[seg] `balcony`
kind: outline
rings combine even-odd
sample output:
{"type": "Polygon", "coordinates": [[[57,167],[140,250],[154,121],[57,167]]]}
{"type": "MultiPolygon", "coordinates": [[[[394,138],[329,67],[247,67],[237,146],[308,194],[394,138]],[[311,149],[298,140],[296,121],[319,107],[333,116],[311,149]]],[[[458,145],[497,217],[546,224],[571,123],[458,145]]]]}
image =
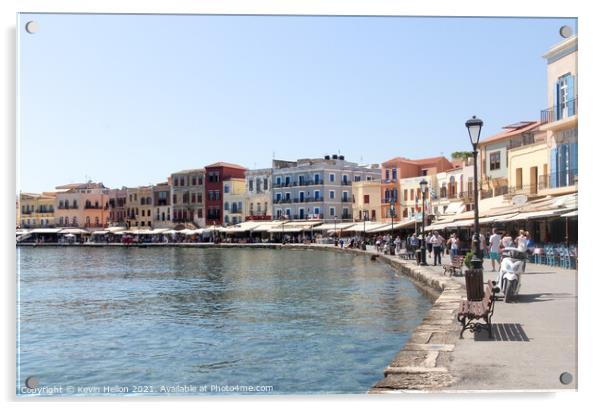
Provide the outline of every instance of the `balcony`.
{"type": "Polygon", "coordinates": [[[564,106],[554,106],[541,111],[540,119],[543,124],[547,124],[553,122],[562,120],[573,116],[577,114],[578,108],[577,99],[573,99],[568,101],[564,106]]]}
{"type": "Polygon", "coordinates": [[[88,210],[91,209],[102,209],[104,208],[100,205],[96,205],[86,204],[84,207],[84,209],[88,210]]]}
{"type": "Polygon", "coordinates": [[[352,202],[351,201],[351,199],[349,198],[343,198],[342,197],[341,202],[346,203],[352,202]]]}
{"type": "Polygon", "coordinates": [[[530,184],[532,185],[510,186],[507,187],[507,191],[504,195],[505,199],[510,199],[516,195],[537,195],[539,190],[538,184],[530,184]]]}
{"type": "Polygon", "coordinates": [[[553,173],[539,176],[539,181],[538,187],[540,190],[561,188],[577,186],[578,182],[578,169],[571,169],[553,173]]]}

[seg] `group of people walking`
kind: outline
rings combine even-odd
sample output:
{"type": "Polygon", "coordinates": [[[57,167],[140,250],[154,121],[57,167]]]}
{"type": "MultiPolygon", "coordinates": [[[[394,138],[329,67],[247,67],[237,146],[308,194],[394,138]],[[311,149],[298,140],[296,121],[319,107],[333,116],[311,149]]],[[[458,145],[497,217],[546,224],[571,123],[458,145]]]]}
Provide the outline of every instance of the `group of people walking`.
{"type": "MultiPolygon", "coordinates": [[[[520,230],[517,236],[513,238],[513,235],[509,232],[502,233],[494,228],[487,238],[482,232],[479,237],[479,244],[482,257],[490,259],[493,272],[499,267],[501,251],[505,248],[514,247],[523,252],[527,252],[535,246],[528,231],[520,230]]],[[[452,233],[446,238],[438,231],[432,231],[427,234],[425,240],[425,245],[428,258],[433,260],[433,265],[442,265],[442,254],[449,254],[451,258],[458,256],[461,250],[467,248],[471,248],[471,243],[464,244],[457,233],[452,233]]],[[[375,241],[377,252],[383,253],[400,254],[403,248],[408,253],[414,255],[421,245],[422,236],[416,233],[412,233],[403,240],[400,236],[394,237],[391,235],[378,236],[375,241]]]]}

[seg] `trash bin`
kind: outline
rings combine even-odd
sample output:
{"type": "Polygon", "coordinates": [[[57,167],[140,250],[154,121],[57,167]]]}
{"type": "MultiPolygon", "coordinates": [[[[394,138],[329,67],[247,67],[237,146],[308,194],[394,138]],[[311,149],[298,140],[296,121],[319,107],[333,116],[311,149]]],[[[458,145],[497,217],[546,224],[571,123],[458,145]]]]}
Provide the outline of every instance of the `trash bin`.
{"type": "Polygon", "coordinates": [[[418,265],[421,263],[421,249],[416,249],[415,251],[415,255],[416,261],[418,265]]]}
{"type": "Polygon", "coordinates": [[[483,269],[467,269],[465,272],[465,279],[467,295],[467,299],[470,301],[478,301],[482,300],[484,296],[483,273],[483,269]]]}

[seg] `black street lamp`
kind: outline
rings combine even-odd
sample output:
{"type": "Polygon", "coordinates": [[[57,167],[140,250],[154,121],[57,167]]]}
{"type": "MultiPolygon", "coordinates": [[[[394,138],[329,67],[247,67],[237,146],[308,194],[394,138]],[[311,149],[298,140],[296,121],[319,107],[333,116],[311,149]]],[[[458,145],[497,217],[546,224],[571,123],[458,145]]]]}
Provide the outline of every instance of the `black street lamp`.
{"type": "Polygon", "coordinates": [[[472,269],[482,269],[482,258],[480,246],[480,230],[479,221],[478,198],[478,186],[477,163],[477,154],[478,156],[477,148],[479,141],[481,130],[484,122],[474,116],[465,122],[466,127],[467,127],[473,149],[473,163],[474,175],[473,179],[474,191],[474,205],[473,209],[474,215],[473,255],[471,261],[472,269]]]}
{"type": "Polygon", "coordinates": [[[363,232],[364,242],[366,239],[366,221],[368,213],[368,211],[367,210],[363,210],[363,232]]]}
{"type": "Polygon", "coordinates": [[[425,197],[428,185],[428,182],[424,179],[419,182],[421,192],[422,200],[422,219],[421,252],[421,260],[420,265],[425,266],[427,265],[426,260],[426,250],[425,219],[425,197]]]}
{"type": "Polygon", "coordinates": [[[390,201],[390,207],[391,227],[391,237],[393,234],[394,227],[395,207],[395,197],[393,196],[391,196],[390,201]]]}
{"type": "Polygon", "coordinates": [[[335,214],[334,219],[334,245],[337,246],[338,246],[337,231],[336,225],[337,221],[337,217],[335,214]]]}

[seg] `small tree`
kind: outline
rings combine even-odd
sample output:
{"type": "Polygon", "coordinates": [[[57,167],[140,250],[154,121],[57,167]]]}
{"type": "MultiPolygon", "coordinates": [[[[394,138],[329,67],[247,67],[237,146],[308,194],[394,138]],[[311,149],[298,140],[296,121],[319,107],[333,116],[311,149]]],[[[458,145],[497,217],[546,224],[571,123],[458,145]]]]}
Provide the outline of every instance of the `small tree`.
{"type": "Polygon", "coordinates": [[[473,155],[471,154],[473,153],[466,151],[455,151],[457,152],[452,152],[451,157],[453,159],[461,159],[465,160],[473,155]]]}

